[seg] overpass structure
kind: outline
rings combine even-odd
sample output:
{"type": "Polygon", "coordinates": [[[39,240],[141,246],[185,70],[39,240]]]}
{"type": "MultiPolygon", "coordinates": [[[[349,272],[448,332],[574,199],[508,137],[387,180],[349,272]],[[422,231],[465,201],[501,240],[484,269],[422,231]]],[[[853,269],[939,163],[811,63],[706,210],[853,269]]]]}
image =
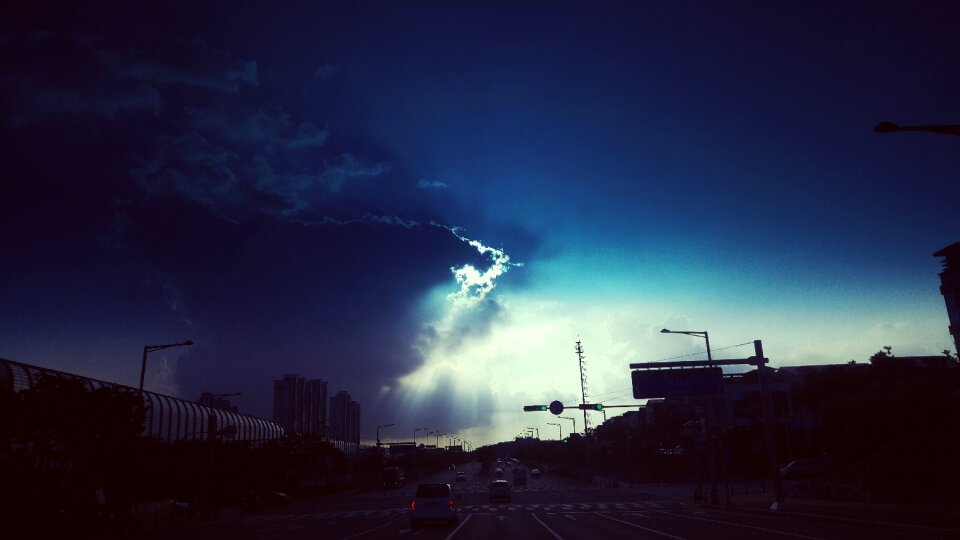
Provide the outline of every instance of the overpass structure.
{"type": "MultiPolygon", "coordinates": [[[[216,438],[251,442],[257,446],[268,440],[278,439],[284,435],[284,429],[277,423],[258,417],[202,405],[196,402],[144,390],[142,394],[146,415],[142,435],[170,443],[187,440],[216,438]]],[[[109,387],[124,389],[137,393],[136,388],[0,358],[0,392],[17,392],[30,388],[42,377],[59,377],[82,381],[90,390],[109,387]]]]}

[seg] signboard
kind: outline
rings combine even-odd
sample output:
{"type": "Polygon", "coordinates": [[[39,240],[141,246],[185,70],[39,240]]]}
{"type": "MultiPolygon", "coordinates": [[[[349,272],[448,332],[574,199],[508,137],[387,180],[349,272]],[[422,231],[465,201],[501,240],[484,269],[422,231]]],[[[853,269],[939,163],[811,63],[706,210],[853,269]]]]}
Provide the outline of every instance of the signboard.
{"type": "Polygon", "coordinates": [[[632,372],[633,397],[637,399],[696,396],[721,394],[723,386],[722,379],[722,368],[716,367],[702,367],[704,368],[652,370],[636,370],[632,372]]]}

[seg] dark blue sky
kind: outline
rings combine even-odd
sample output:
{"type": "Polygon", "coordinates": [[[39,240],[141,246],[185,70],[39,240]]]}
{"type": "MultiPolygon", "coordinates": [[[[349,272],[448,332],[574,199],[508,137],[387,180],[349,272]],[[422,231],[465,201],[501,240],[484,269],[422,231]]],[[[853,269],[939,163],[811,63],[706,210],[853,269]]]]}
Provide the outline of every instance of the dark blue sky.
{"type": "Polygon", "coordinates": [[[596,394],[629,387],[626,363],[696,350],[699,344],[655,334],[666,323],[709,329],[721,345],[763,338],[775,363],[863,360],[886,343],[905,353],[932,354],[950,346],[932,252],[960,238],[960,137],[920,133],[876,134],[870,130],[882,119],[908,124],[960,123],[960,56],[956,51],[957,3],[877,2],[838,7],[829,2],[681,3],[483,2],[286,3],[206,2],[198,5],[20,4],[0,8],[0,155],[3,174],[0,201],[0,356],[135,385],[142,345],[194,339],[196,347],[152,355],[147,387],[192,398],[202,391],[242,392],[241,409],[269,417],[273,379],[287,372],[324,379],[362,401],[364,438],[377,423],[419,424],[485,439],[512,436],[521,401],[572,397],[580,390],[572,344],[579,334],[591,354],[596,394]]]}

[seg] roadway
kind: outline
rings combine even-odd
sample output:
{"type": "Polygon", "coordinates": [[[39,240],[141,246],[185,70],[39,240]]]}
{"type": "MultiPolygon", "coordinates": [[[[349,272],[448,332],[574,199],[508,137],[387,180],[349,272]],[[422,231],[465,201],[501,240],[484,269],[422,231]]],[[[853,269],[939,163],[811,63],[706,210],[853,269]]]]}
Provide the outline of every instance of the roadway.
{"type": "MultiPolygon", "coordinates": [[[[411,530],[407,513],[415,484],[389,490],[356,493],[328,498],[298,501],[285,508],[269,509],[258,513],[225,515],[217,522],[193,524],[151,535],[155,538],[203,539],[418,539],[467,540],[521,538],[525,540],[545,540],[609,538],[693,539],[710,538],[767,539],[915,539],[960,537],[960,529],[796,512],[773,512],[737,506],[703,506],[695,504],[677,491],[636,488],[601,488],[579,484],[566,478],[548,473],[537,479],[529,479],[526,486],[514,486],[513,499],[510,503],[488,503],[486,486],[492,478],[480,472],[480,464],[460,465],[467,475],[467,481],[455,482],[455,471],[443,471],[421,482],[449,482],[459,495],[460,520],[456,526],[430,526],[411,530]]],[[[511,469],[507,465],[507,479],[511,479],[511,469]]]]}

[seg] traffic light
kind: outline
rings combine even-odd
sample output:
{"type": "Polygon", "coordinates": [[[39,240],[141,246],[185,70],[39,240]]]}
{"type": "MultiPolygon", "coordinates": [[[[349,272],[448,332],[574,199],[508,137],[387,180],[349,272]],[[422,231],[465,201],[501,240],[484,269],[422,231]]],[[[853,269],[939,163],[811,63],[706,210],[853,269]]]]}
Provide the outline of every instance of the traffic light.
{"type": "Polygon", "coordinates": [[[528,412],[531,411],[536,411],[538,412],[547,411],[548,409],[547,405],[526,405],[528,406],[524,406],[524,411],[528,412]]]}
{"type": "Polygon", "coordinates": [[[598,403],[599,404],[580,404],[579,403],[578,408],[582,410],[591,410],[602,411],[603,409],[603,405],[598,403]]]}

